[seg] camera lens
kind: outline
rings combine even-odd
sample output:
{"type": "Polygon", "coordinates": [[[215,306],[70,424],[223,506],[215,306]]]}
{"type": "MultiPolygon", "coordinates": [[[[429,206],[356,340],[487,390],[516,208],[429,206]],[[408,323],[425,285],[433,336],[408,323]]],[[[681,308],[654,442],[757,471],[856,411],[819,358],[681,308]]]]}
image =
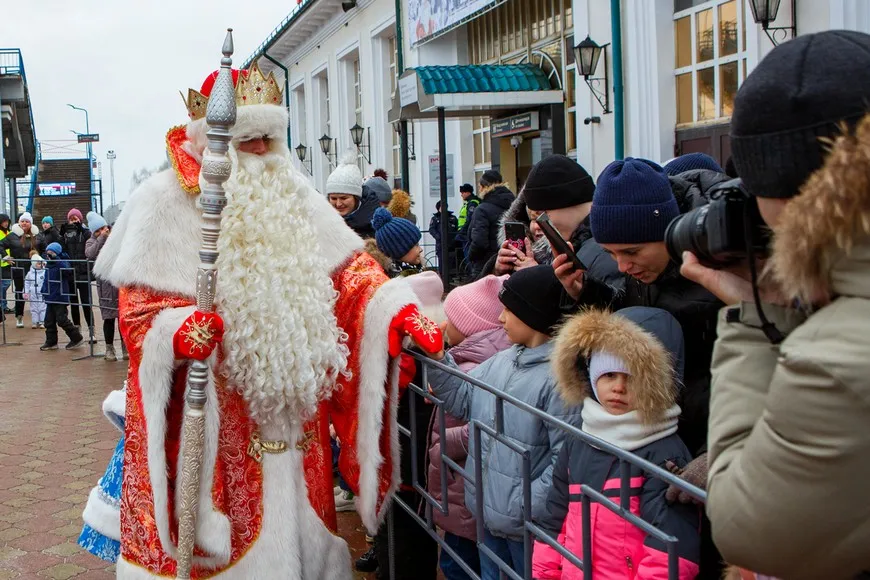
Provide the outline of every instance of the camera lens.
{"type": "Polygon", "coordinates": [[[670,256],[677,263],[682,263],[682,255],[684,251],[691,251],[700,259],[709,257],[706,224],[709,206],[705,205],[673,219],[668,226],[665,233],[665,243],[670,256]]]}

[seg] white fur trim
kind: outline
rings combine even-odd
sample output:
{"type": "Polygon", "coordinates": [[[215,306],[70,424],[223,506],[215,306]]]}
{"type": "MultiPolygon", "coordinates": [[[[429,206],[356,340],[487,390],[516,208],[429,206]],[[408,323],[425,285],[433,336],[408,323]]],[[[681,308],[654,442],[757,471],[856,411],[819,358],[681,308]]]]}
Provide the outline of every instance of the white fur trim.
{"type": "Polygon", "coordinates": [[[84,510],[82,516],[84,523],[103,535],[113,540],[120,541],[121,537],[120,528],[120,509],[106,502],[101,498],[98,485],[91,490],[84,510]]]}
{"type": "Polygon", "coordinates": [[[143,286],[159,292],[195,297],[196,272],[200,262],[198,252],[201,242],[200,228],[202,212],[196,208],[196,197],[184,192],[177,180],[174,170],[169,169],[151,177],[133,192],[97,260],[94,269],[96,275],[118,287],[143,286]]]}
{"type": "Polygon", "coordinates": [[[232,129],[232,133],[234,142],[243,141],[264,136],[268,136],[274,143],[287,145],[287,130],[289,119],[287,110],[282,106],[260,104],[258,105],[249,105],[238,107],[236,122],[232,129]]]}
{"type": "Polygon", "coordinates": [[[111,391],[102,404],[102,410],[105,417],[117,428],[122,432],[124,431],[124,424],[126,401],[126,391],[122,389],[111,391]]]}
{"type": "MultiPolygon", "coordinates": [[[[349,550],[343,538],[331,534],[309,503],[305,479],[302,453],[292,445],[284,454],[265,454],[262,462],[263,482],[263,516],[262,527],[255,542],[239,561],[223,572],[211,577],[226,580],[270,578],[276,577],[306,580],[351,580],[353,575],[349,550]]],[[[117,577],[127,580],[148,580],[159,577],[120,558],[117,564],[117,577]]],[[[298,440],[299,425],[292,425],[289,434],[285,428],[261,426],[261,434],[266,439],[286,439],[292,441],[298,440]]]]}
{"type": "MultiPolygon", "coordinates": [[[[196,197],[187,193],[180,187],[174,171],[170,169],[150,177],[132,194],[95,263],[94,273],[117,287],[142,286],[166,293],[195,297],[195,276],[200,262],[198,252],[201,242],[201,210],[197,208],[196,197]]],[[[322,195],[318,194],[308,180],[299,174],[299,195],[308,196],[314,209],[310,219],[317,238],[312,247],[300,248],[299,251],[318,251],[326,260],[330,273],[342,266],[354,253],[363,250],[364,242],[346,223],[322,195]]]]}
{"type": "MultiPolygon", "coordinates": [[[[143,342],[139,376],[143,410],[146,422],[148,453],[148,467],[154,502],[155,523],[163,549],[173,558],[176,554],[176,546],[171,542],[169,534],[168,486],[165,449],[166,415],[173,372],[176,366],[173,347],[173,336],[186,318],[194,311],[194,306],[164,310],[156,316],[143,342]]],[[[211,376],[207,386],[208,399],[205,406],[206,422],[206,433],[202,467],[196,544],[214,557],[201,561],[216,564],[228,563],[230,556],[230,523],[228,518],[215,510],[211,498],[214,469],[216,459],[219,422],[214,382],[211,376]]]]}
{"type": "Polygon", "coordinates": [[[389,405],[391,416],[389,425],[393,468],[392,485],[388,493],[388,499],[400,484],[400,449],[396,416],[398,405],[398,358],[390,362],[387,346],[389,342],[389,327],[394,317],[408,304],[420,304],[410,285],[400,277],[386,283],[377,290],[367,305],[364,321],[361,345],[359,381],[359,424],[357,442],[357,452],[360,468],[360,481],[357,508],[363,523],[373,536],[382,520],[389,503],[386,499],[379,509],[377,505],[378,491],[378,471],[383,462],[378,443],[383,426],[383,411],[385,403],[389,405]],[[389,402],[384,391],[389,377],[389,402]],[[386,377],[389,362],[390,374],[386,377]]]}
{"type": "MultiPolygon", "coordinates": [[[[10,227],[10,232],[15,234],[20,237],[25,233],[23,229],[17,222],[10,227]]],[[[37,236],[40,231],[36,226],[32,224],[31,227],[30,234],[33,236],[37,236]]]]}

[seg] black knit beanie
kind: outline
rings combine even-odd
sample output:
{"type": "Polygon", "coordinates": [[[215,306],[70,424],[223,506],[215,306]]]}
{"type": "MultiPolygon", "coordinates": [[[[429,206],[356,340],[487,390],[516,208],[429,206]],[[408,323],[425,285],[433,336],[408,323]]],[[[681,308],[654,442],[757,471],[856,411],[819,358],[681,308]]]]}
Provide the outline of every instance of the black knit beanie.
{"type": "Polygon", "coordinates": [[[813,172],[822,166],[825,149],[822,138],[838,135],[840,122],[855,123],[867,111],[870,94],[870,35],[855,31],[833,30],[812,34],[802,35],[775,48],[764,58],[747,78],[736,95],[730,129],[732,155],[737,172],[752,195],[773,198],[790,198],[798,194],[800,187],[813,172]]]}
{"type": "Polygon", "coordinates": [[[489,169],[484,172],[479,181],[480,185],[485,187],[495,185],[503,182],[504,180],[502,176],[497,170],[489,169]]]}
{"type": "Polygon", "coordinates": [[[535,330],[548,335],[552,334],[554,328],[559,322],[563,313],[560,308],[562,287],[555,275],[552,267],[545,264],[521,270],[513,274],[505,281],[499,294],[499,298],[503,305],[528,326],[535,330]]]}
{"type": "Polygon", "coordinates": [[[564,155],[556,154],[547,157],[535,164],[529,173],[523,189],[525,200],[529,209],[535,211],[545,211],[575,206],[592,201],[595,190],[595,185],[592,178],[582,166],[564,155]]]}

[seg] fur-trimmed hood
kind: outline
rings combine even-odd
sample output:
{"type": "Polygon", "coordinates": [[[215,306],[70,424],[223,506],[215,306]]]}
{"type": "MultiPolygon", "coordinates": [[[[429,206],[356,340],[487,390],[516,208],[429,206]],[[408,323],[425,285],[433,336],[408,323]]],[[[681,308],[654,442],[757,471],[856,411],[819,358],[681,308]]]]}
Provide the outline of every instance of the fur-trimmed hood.
{"type": "Polygon", "coordinates": [[[798,196],[791,200],[784,210],[776,230],[770,267],[774,277],[789,298],[796,298],[805,303],[824,301],[835,295],[870,297],[870,115],[866,115],[854,130],[835,139],[823,166],[808,179],[798,196]]]}
{"type": "Polygon", "coordinates": [[[363,250],[370,255],[382,268],[389,275],[393,263],[392,259],[382,252],[378,247],[375,238],[366,238],[363,250]]]}
{"type": "Polygon", "coordinates": [[[629,383],[639,414],[644,422],[656,422],[675,404],[678,386],[682,379],[684,345],[681,327],[674,317],[664,310],[646,307],[630,307],[614,313],[592,309],[583,311],[569,319],[557,333],[552,365],[561,397],[569,405],[577,405],[587,397],[594,397],[589,381],[588,361],[593,352],[602,351],[621,357],[631,373],[629,383]]]}

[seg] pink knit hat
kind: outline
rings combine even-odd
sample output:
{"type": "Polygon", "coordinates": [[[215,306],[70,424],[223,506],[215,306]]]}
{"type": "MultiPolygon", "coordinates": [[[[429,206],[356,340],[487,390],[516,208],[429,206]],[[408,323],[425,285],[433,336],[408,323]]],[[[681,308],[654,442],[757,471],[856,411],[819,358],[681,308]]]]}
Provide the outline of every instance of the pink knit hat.
{"type": "Polygon", "coordinates": [[[420,273],[409,276],[406,279],[414,292],[419,299],[421,304],[424,308],[439,305],[441,302],[444,290],[443,284],[439,275],[433,271],[425,271],[420,273]]]}
{"type": "Polygon", "coordinates": [[[68,212],[67,217],[68,222],[69,220],[72,216],[76,216],[79,220],[79,221],[83,221],[83,216],[81,211],[76,208],[73,208],[68,212]]]}
{"type": "Polygon", "coordinates": [[[459,332],[468,337],[477,333],[503,327],[498,320],[504,308],[498,297],[503,284],[508,277],[507,275],[499,277],[490,274],[484,278],[463,286],[458,287],[449,293],[445,301],[444,306],[448,319],[459,332]]]}

